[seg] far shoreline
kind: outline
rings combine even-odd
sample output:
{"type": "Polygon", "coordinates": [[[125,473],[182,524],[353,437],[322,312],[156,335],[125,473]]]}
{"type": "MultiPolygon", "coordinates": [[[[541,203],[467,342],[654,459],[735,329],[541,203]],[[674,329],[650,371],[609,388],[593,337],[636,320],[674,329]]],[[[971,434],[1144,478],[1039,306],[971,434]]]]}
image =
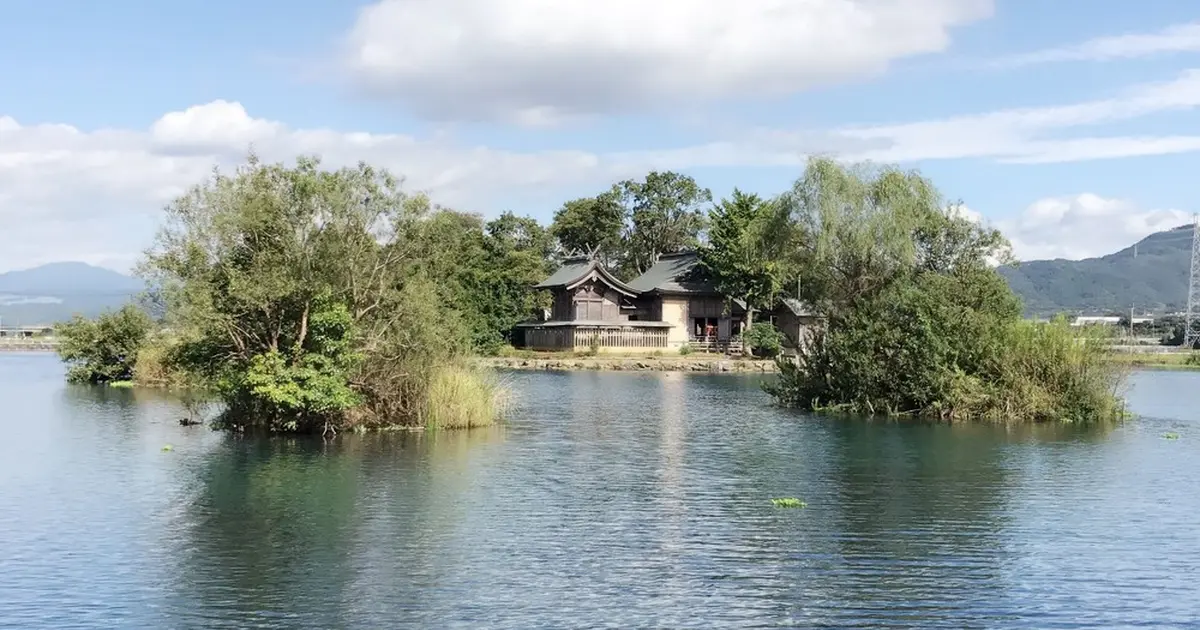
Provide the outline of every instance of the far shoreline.
{"type": "MultiPolygon", "coordinates": [[[[535,353],[528,356],[510,356],[506,357],[484,356],[475,357],[472,362],[479,367],[531,371],[617,371],[640,372],[738,373],[772,374],[779,372],[774,360],[720,355],[655,356],[637,355],[563,355],[535,353]]],[[[1175,351],[1127,352],[1121,351],[1110,354],[1109,360],[1135,370],[1200,371],[1200,364],[1188,364],[1187,360],[1191,353],[1175,351]]],[[[56,343],[0,341],[0,356],[26,354],[56,354],[56,343]]]]}
{"type": "Polygon", "coordinates": [[[22,354],[26,353],[53,354],[56,352],[56,345],[43,343],[35,344],[0,343],[0,354],[22,354]]]}
{"type": "Polygon", "coordinates": [[[723,355],[694,355],[673,357],[604,355],[594,356],[547,356],[510,357],[477,357],[474,364],[488,368],[539,371],[602,371],[657,372],[724,373],[749,373],[766,374],[778,372],[778,368],[774,360],[731,357],[723,355]]]}

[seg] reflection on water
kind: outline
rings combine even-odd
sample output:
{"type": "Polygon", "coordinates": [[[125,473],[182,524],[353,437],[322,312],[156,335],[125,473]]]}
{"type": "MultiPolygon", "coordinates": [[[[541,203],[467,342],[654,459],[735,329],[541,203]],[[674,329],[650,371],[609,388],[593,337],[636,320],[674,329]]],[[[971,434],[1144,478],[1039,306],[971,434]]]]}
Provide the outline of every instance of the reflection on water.
{"type": "Polygon", "coordinates": [[[1197,415],[1175,393],[1200,385],[1200,374],[1139,373],[1132,384],[1131,406],[1156,415],[1110,430],[1055,426],[1005,427],[828,420],[772,409],[751,377],[668,374],[514,373],[508,378],[518,400],[510,423],[470,433],[345,435],[335,440],[237,438],[178,424],[179,405],[162,392],[65,387],[52,357],[0,355],[0,398],[6,403],[0,452],[0,625],[26,628],[195,627],[339,628],[344,627],[732,627],[791,626],[959,628],[1186,625],[1199,621],[1200,528],[1195,521],[1200,466],[1197,415]],[[795,496],[807,502],[806,510],[774,509],[769,498],[795,496]],[[1182,434],[1179,440],[1161,439],[1167,429],[1182,434]]]}

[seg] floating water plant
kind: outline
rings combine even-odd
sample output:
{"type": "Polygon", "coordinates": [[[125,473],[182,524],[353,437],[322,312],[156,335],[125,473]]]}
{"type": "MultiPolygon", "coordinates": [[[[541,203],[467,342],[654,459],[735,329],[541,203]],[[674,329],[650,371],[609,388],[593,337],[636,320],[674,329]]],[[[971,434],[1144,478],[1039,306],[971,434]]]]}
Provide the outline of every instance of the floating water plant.
{"type": "Polygon", "coordinates": [[[1162,434],[1162,438],[1169,440],[1175,440],[1180,438],[1179,434],[1174,432],[1167,432],[1162,434]]]}
{"type": "Polygon", "coordinates": [[[161,450],[165,452],[173,451],[173,446],[170,444],[168,444],[163,446],[161,450]]]}
{"type": "Polygon", "coordinates": [[[774,498],[770,500],[775,507],[788,508],[802,508],[806,507],[806,503],[797,498],[774,498]]]}
{"type": "Polygon", "coordinates": [[[109,387],[113,388],[126,389],[130,389],[134,387],[134,383],[131,381],[112,381],[108,383],[109,387]]]}

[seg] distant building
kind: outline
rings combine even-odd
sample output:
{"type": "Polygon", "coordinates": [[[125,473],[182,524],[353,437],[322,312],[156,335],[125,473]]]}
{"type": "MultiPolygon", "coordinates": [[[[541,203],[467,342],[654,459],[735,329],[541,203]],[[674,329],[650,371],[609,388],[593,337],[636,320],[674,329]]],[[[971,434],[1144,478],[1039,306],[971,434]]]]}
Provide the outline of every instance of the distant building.
{"type": "MultiPolygon", "coordinates": [[[[703,271],[694,251],[664,255],[643,274],[627,283],[620,281],[596,260],[583,257],[566,260],[560,269],[533,288],[551,291],[554,304],[545,320],[521,324],[525,347],[540,350],[572,350],[594,348],[598,351],[618,352],[675,349],[688,345],[699,350],[741,351],[740,336],[746,320],[746,304],[742,301],[721,295],[703,271]]],[[[805,306],[792,299],[783,299],[774,308],[760,314],[759,319],[773,322],[793,344],[806,340],[808,327],[817,319],[805,306]]]]}
{"type": "Polygon", "coordinates": [[[1120,324],[1122,318],[1117,316],[1077,316],[1072,322],[1071,326],[1104,325],[1108,325],[1115,326],[1120,324]]]}

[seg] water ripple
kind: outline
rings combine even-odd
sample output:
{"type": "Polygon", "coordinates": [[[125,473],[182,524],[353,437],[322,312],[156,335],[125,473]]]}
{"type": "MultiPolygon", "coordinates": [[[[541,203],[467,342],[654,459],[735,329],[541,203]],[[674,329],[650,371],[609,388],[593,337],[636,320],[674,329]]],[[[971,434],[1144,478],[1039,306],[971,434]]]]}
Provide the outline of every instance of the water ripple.
{"type": "Polygon", "coordinates": [[[347,436],[332,444],[308,440],[241,440],[175,423],[175,402],[155,393],[66,388],[52,359],[0,356],[0,397],[14,404],[0,421],[0,626],[19,628],[492,628],[989,628],[1196,627],[1200,622],[1200,529],[1197,525],[1200,431],[1192,407],[1163,401],[1175,391],[1200,385],[1200,375],[1137,374],[1130,404],[1154,414],[1111,431],[923,425],[825,420],[772,409],[751,378],[667,374],[525,373],[510,375],[518,406],[510,423],[490,431],[442,435],[347,436]],[[801,497],[804,509],[776,509],[773,497],[801,497]]]}

